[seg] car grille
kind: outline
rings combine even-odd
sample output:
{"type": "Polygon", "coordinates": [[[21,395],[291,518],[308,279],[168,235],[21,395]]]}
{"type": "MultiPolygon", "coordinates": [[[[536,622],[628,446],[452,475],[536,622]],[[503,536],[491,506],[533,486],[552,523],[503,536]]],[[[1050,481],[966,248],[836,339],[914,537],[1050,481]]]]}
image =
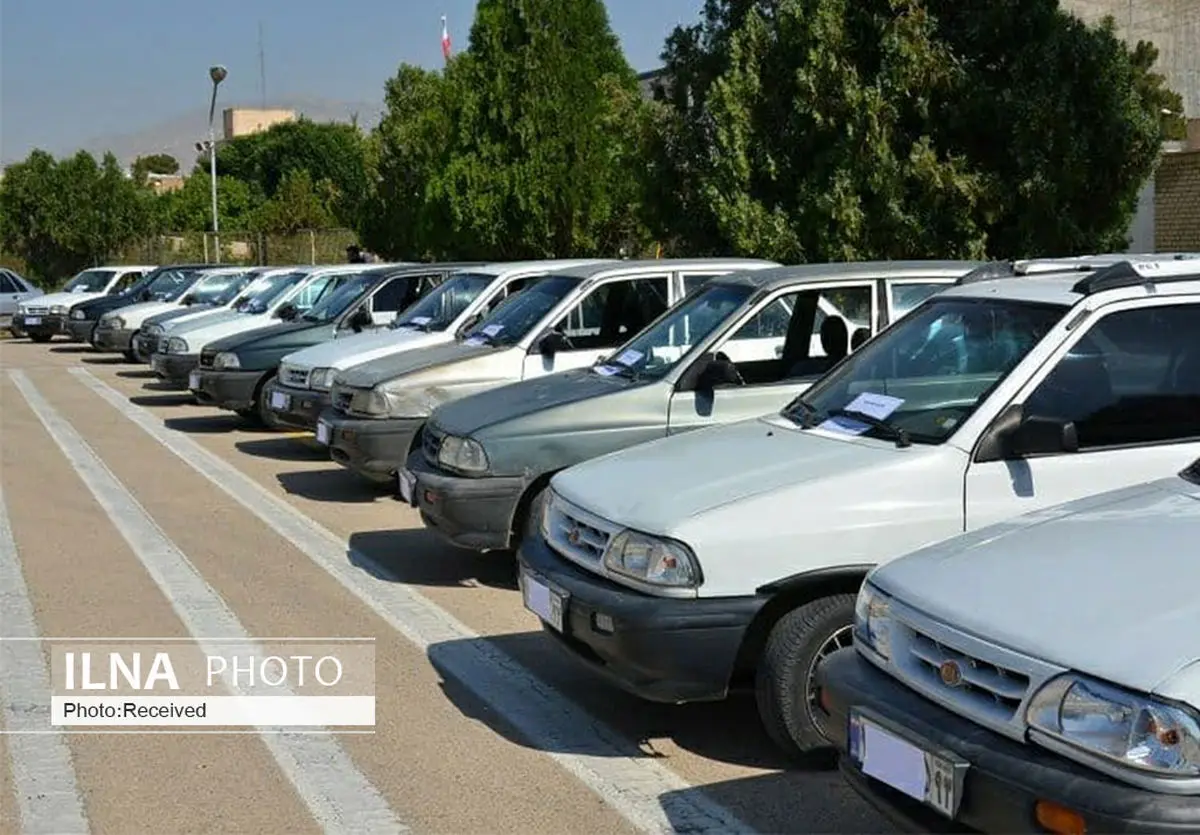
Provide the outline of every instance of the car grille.
{"type": "Polygon", "coordinates": [[[218,351],[210,348],[204,348],[200,354],[199,363],[201,367],[213,367],[218,351]]]}
{"type": "Polygon", "coordinates": [[[583,566],[594,569],[600,566],[601,561],[611,539],[617,532],[616,526],[567,502],[553,493],[547,519],[548,524],[547,537],[548,544],[566,558],[583,566]]]}
{"type": "Polygon", "coordinates": [[[941,690],[944,696],[952,692],[959,698],[977,703],[980,708],[990,713],[995,713],[1006,721],[1010,721],[1020,706],[1029,688],[1030,676],[1012,669],[962,652],[929,636],[914,631],[909,644],[910,656],[918,673],[931,687],[941,690]],[[946,661],[955,661],[961,671],[962,683],[952,687],[942,681],[939,670],[946,661]]]}
{"type": "Polygon", "coordinates": [[[32,306],[26,308],[24,312],[29,315],[47,315],[51,309],[46,306],[32,306]]]}
{"type": "Polygon", "coordinates": [[[424,457],[427,462],[434,466],[438,466],[438,458],[440,447],[445,435],[446,434],[429,423],[426,424],[422,432],[422,448],[424,457]]]}
{"type": "Polygon", "coordinates": [[[308,384],[310,369],[284,365],[281,371],[280,378],[282,383],[287,386],[299,388],[308,388],[308,384]]]}

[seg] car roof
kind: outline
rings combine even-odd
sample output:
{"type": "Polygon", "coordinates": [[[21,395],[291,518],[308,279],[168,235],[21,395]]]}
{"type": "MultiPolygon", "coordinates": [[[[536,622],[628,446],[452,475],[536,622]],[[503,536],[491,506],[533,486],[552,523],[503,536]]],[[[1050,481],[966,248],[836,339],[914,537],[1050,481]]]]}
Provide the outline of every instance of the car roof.
{"type": "Polygon", "coordinates": [[[501,262],[485,262],[471,269],[471,272],[498,276],[508,272],[537,270],[560,273],[565,270],[584,265],[599,263],[616,264],[618,259],[556,259],[501,262]]]}
{"type": "Polygon", "coordinates": [[[1200,292],[1200,258],[1190,257],[1179,259],[1151,255],[1140,259],[1136,256],[1094,269],[1082,270],[1077,267],[1065,267],[1061,272],[1045,272],[983,280],[947,288],[939,294],[938,298],[991,298],[1015,301],[1036,302],[1072,306],[1083,299],[1102,294],[1104,301],[1145,296],[1148,289],[1156,293],[1177,295],[1200,292]]]}
{"type": "Polygon", "coordinates": [[[767,268],[773,266],[777,266],[777,262],[753,258],[666,258],[662,259],[615,260],[569,267],[552,271],[552,275],[588,279],[603,275],[617,275],[625,273],[653,269],[671,271],[685,269],[701,270],[714,268],[727,269],[743,269],[752,270],[756,267],[767,268]]]}
{"type": "Polygon", "coordinates": [[[770,290],[799,283],[825,281],[833,279],[879,279],[937,277],[956,278],[983,264],[979,261],[923,260],[907,261],[878,261],[821,263],[773,267],[761,270],[749,270],[715,278],[709,283],[732,284],[770,290]]]}

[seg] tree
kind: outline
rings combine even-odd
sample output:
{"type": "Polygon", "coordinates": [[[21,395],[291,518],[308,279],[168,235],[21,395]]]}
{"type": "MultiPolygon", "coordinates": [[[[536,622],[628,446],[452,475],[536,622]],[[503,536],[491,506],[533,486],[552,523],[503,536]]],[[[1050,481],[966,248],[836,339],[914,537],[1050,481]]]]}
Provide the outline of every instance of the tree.
{"type": "Polygon", "coordinates": [[[1151,42],[1139,41],[1133,51],[1131,56],[1138,88],[1144,100],[1162,117],[1164,140],[1184,140],[1187,136],[1187,120],[1183,113],[1183,97],[1166,86],[1166,78],[1161,74],[1154,71],[1160,52],[1151,42]]]}
{"type": "Polygon", "coordinates": [[[310,173],[305,169],[287,171],[274,196],[259,208],[254,217],[254,224],[260,231],[291,234],[304,230],[322,229],[333,225],[331,214],[327,207],[331,194],[329,181],[323,181],[321,190],[313,183],[310,173]],[[319,194],[322,189],[326,195],[319,194]]]}
{"type": "MultiPolygon", "coordinates": [[[[155,224],[158,231],[164,233],[206,232],[212,230],[211,179],[207,173],[195,173],[186,178],[181,189],[164,193],[155,198],[155,224]]],[[[261,204],[250,185],[231,176],[218,176],[218,210],[221,230],[233,232],[249,230],[254,213],[261,204]]]]}
{"type": "Polygon", "coordinates": [[[446,97],[454,128],[447,161],[430,186],[431,199],[442,202],[463,256],[510,258],[614,254],[637,227],[636,214],[640,196],[640,171],[630,160],[637,155],[628,125],[615,117],[638,106],[636,78],[623,56],[601,0],[479,0],[467,50],[451,62],[446,74],[452,95],[446,97]]]}
{"type": "Polygon", "coordinates": [[[164,153],[139,156],[135,159],[131,167],[131,173],[135,182],[144,183],[147,179],[147,174],[173,175],[178,173],[180,169],[179,163],[172,155],[164,153]]]}

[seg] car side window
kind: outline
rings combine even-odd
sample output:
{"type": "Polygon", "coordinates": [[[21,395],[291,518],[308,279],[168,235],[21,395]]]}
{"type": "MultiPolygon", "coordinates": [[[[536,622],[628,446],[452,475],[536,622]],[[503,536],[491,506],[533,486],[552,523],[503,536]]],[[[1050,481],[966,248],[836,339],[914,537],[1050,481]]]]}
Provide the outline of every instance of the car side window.
{"type": "Polygon", "coordinates": [[[110,294],[114,294],[123,293],[141,278],[142,274],[139,272],[129,272],[122,275],[110,291],[110,294]]]}
{"type": "Polygon", "coordinates": [[[6,272],[0,271],[0,293],[11,294],[19,293],[23,291],[10,276],[6,272]]]}
{"type": "Polygon", "coordinates": [[[554,325],[554,329],[564,333],[570,340],[574,350],[589,350],[615,348],[623,344],[667,309],[669,289],[666,275],[618,280],[604,283],[594,288],[554,325]]]}
{"type": "Polygon", "coordinates": [[[684,295],[688,294],[724,273],[684,273],[682,276],[684,295]]]}
{"type": "Polygon", "coordinates": [[[525,288],[531,283],[543,277],[542,275],[535,275],[518,278],[513,280],[508,283],[487,302],[485,311],[483,313],[484,317],[489,314],[504,301],[516,293],[525,288]]]}
{"type": "Polygon", "coordinates": [[[1074,422],[1081,450],[1147,443],[1167,443],[1200,437],[1200,304],[1178,304],[1121,311],[1107,315],[1095,323],[1059,362],[1024,402],[1025,414],[1074,422]]]}
{"type": "Polygon", "coordinates": [[[340,282],[335,276],[324,276],[315,279],[300,290],[290,299],[290,303],[296,307],[298,311],[303,313],[310,309],[325,295],[327,291],[332,292],[340,282]]]}
{"type": "Polygon", "coordinates": [[[371,299],[372,311],[377,312],[399,312],[416,300],[420,286],[419,281],[416,277],[406,276],[391,279],[376,290],[371,299]]]}
{"type": "Polygon", "coordinates": [[[889,283],[888,290],[890,301],[893,321],[900,318],[909,312],[926,299],[950,284],[946,283],[927,283],[906,282],[902,283],[889,283]]]}

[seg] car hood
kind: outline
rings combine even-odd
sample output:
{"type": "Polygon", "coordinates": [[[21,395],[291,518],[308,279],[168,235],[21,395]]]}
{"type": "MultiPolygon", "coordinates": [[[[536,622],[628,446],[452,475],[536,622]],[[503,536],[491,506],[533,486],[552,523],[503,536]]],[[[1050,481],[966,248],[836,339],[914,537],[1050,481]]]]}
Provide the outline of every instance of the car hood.
{"type": "Polygon", "coordinates": [[[270,327],[278,321],[261,314],[246,314],[232,313],[226,317],[220,312],[216,312],[210,317],[203,317],[195,321],[171,328],[166,332],[173,337],[181,337],[188,342],[189,352],[196,352],[216,340],[235,334],[239,334],[270,327]]]}
{"type": "Polygon", "coordinates": [[[430,346],[418,351],[405,351],[354,365],[338,374],[338,381],[347,386],[359,388],[372,388],[376,385],[437,366],[455,363],[512,349],[500,349],[486,345],[469,345],[464,342],[455,341],[430,346]]]}
{"type": "Polygon", "coordinates": [[[1096,495],[1028,514],[934,545],[886,564],[872,575],[872,581],[888,594],[936,619],[1022,653],[1142,691],[1177,697],[1170,689],[1173,677],[1200,659],[1200,598],[1196,595],[1200,568],[1191,546],[1200,530],[1200,488],[1176,477],[1096,495]]]}
{"type": "Polygon", "coordinates": [[[297,322],[280,323],[258,328],[248,332],[240,332],[212,341],[209,346],[219,351],[251,352],[264,351],[293,351],[333,337],[336,326],[331,323],[297,322]]]}
{"type": "Polygon", "coordinates": [[[261,314],[250,314],[242,313],[226,308],[219,308],[213,310],[198,312],[194,318],[181,317],[171,322],[170,329],[173,335],[182,335],[215,325],[237,321],[256,321],[260,327],[263,322],[278,322],[261,314]]]}
{"type": "Polygon", "coordinates": [[[136,327],[152,316],[179,307],[178,302],[151,301],[130,304],[116,309],[115,313],[125,320],[126,327],[136,327]]]}
{"type": "Polygon", "coordinates": [[[79,303],[101,298],[107,295],[106,293],[78,293],[57,292],[31,298],[22,303],[30,303],[37,307],[60,305],[64,305],[69,308],[79,303]]]}
{"type": "Polygon", "coordinates": [[[181,306],[158,313],[148,318],[143,322],[143,326],[151,323],[160,324],[174,323],[184,321],[190,321],[202,315],[223,309],[219,306],[208,304],[199,305],[181,306]]]}
{"type": "MultiPolygon", "coordinates": [[[[558,474],[552,482],[557,493],[594,514],[626,526],[653,533],[668,535],[689,519],[710,510],[768,492],[832,478],[853,479],[892,462],[897,451],[892,443],[848,436],[837,436],[818,430],[802,430],[777,414],[753,419],[698,429],[631,447],[578,464],[558,474]]],[[[914,446],[900,452],[907,454],[927,452],[914,446]]]]}
{"type": "Polygon", "coordinates": [[[525,380],[480,392],[459,400],[450,401],[438,408],[432,418],[439,428],[452,435],[467,436],[487,426],[492,426],[543,410],[610,394],[630,387],[631,381],[628,377],[602,376],[589,368],[573,370],[525,380]]]}
{"type": "Polygon", "coordinates": [[[298,351],[284,358],[287,364],[302,368],[327,368],[344,369],[388,355],[447,342],[453,339],[449,333],[442,331],[428,332],[406,329],[385,329],[346,336],[298,351]]]}

